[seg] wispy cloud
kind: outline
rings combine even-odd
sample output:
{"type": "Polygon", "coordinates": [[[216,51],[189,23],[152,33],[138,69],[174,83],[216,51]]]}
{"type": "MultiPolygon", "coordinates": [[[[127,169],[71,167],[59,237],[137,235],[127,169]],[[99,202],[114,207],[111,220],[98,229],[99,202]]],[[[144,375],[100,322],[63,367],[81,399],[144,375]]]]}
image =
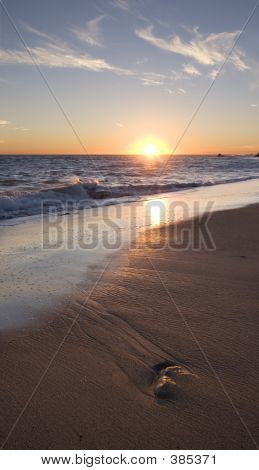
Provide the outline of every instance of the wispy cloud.
{"type": "MultiPolygon", "coordinates": [[[[225,57],[240,32],[239,31],[215,33],[204,35],[199,32],[198,28],[193,29],[192,34],[193,36],[189,42],[182,39],[180,36],[176,35],[165,38],[158,37],[153,34],[153,26],[149,25],[148,27],[141,29],[137,29],[135,32],[138,37],[161,49],[193,59],[202,65],[211,66],[222,63],[225,59],[225,57]]],[[[244,60],[245,55],[237,46],[229,59],[229,61],[235,68],[241,71],[249,69],[249,67],[244,60]]]]}
{"type": "Polygon", "coordinates": [[[194,76],[200,76],[201,74],[201,73],[194,65],[190,64],[184,64],[183,67],[183,72],[187,74],[187,75],[194,76]]]}
{"type": "Polygon", "coordinates": [[[112,0],[112,5],[117,8],[120,8],[121,10],[128,11],[130,9],[130,5],[128,0],[112,0]]]}
{"type": "Polygon", "coordinates": [[[27,128],[23,126],[17,126],[19,127],[15,127],[14,130],[23,131],[21,132],[26,132],[31,131],[31,128],[27,128]]]}
{"type": "MultiPolygon", "coordinates": [[[[36,43],[36,45],[28,46],[28,50],[24,49],[0,49],[0,63],[14,65],[33,65],[32,56],[37,65],[42,67],[55,68],[65,68],[85,70],[89,70],[97,72],[103,72],[107,71],[119,75],[130,76],[139,81],[143,86],[166,86],[168,80],[176,79],[172,71],[172,78],[164,75],[165,74],[126,69],[112,64],[101,58],[97,58],[87,54],[83,54],[72,48],[65,42],[44,33],[30,26],[25,25],[26,30],[41,39],[40,44],[36,43]]],[[[185,78],[189,75],[196,75],[200,72],[193,64],[187,64],[181,72],[179,78],[185,78]]],[[[78,37],[87,42],[90,40],[89,29],[84,30],[87,36],[82,37],[83,31],[77,30],[78,37]]],[[[173,91],[174,94],[181,94],[185,93],[184,89],[179,88],[173,91]]],[[[102,21],[103,16],[90,21],[102,21]]],[[[20,127],[19,130],[25,131],[30,129],[20,127]]],[[[93,36],[91,36],[91,43],[93,46],[93,36]]],[[[145,57],[141,63],[148,61],[145,57]]],[[[97,35],[95,39],[97,44],[97,35]]]]}
{"type": "Polygon", "coordinates": [[[116,126],[120,128],[123,128],[125,126],[120,122],[116,122],[116,126]]]}
{"type": "Polygon", "coordinates": [[[171,70],[170,75],[169,75],[171,80],[178,81],[186,80],[196,76],[196,77],[201,76],[201,72],[197,67],[192,64],[183,64],[181,69],[179,70],[171,70]]]}
{"type": "Polygon", "coordinates": [[[52,42],[56,43],[57,41],[58,40],[49,35],[29,25],[25,23],[22,23],[23,27],[23,29],[30,33],[46,40],[50,42],[52,42]]]}
{"type": "Polygon", "coordinates": [[[215,79],[218,73],[218,70],[216,69],[214,69],[210,71],[208,75],[208,77],[212,79],[213,80],[215,79]]]}
{"type": "Polygon", "coordinates": [[[0,120],[0,126],[3,127],[4,127],[10,124],[10,121],[6,120],[0,120]]]}
{"type": "Polygon", "coordinates": [[[174,90],[167,88],[166,91],[170,94],[177,95],[181,95],[186,94],[186,90],[182,88],[172,89],[174,90]]]}
{"type": "Polygon", "coordinates": [[[185,74],[184,74],[182,70],[178,71],[174,70],[171,70],[170,74],[170,78],[173,80],[177,81],[182,79],[187,78],[185,74]]]}
{"type": "Polygon", "coordinates": [[[256,108],[258,107],[258,105],[254,103],[249,105],[251,106],[249,107],[256,108]]]}
{"type": "MultiPolygon", "coordinates": [[[[29,50],[38,64],[42,66],[61,68],[70,68],[87,69],[95,71],[101,71],[108,70],[123,73],[123,70],[115,67],[105,61],[105,60],[96,58],[86,55],[81,55],[67,48],[63,48],[49,44],[41,47],[30,47],[29,50]]],[[[32,61],[27,51],[19,50],[0,50],[0,62],[7,64],[19,64],[32,65],[32,61]]]]}
{"type": "Polygon", "coordinates": [[[165,76],[162,74],[150,72],[144,72],[143,74],[139,76],[139,78],[144,86],[159,86],[164,84],[164,82],[165,76]]]}
{"type": "MultiPolygon", "coordinates": [[[[36,46],[28,47],[29,51],[38,65],[53,68],[64,68],[85,69],[97,72],[109,71],[121,75],[133,75],[132,71],[112,65],[103,59],[93,57],[87,54],[82,54],[72,49],[65,43],[45,35],[45,33],[41,34],[38,30],[27,26],[27,31],[28,28],[38,36],[44,37],[44,39],[48,38],[48,42],[44,41],[42,45],[36,46]]],[[[34,65],[28,51],[22,49],[0,49],[0,63],[18,65],[34,65]]]]}
{"type": "MultiPolygon", "coordinates": [[[[30,54],[24,49],[8,49],[6,50],[0,49],[0,63],[16,65],[34,65],[30,53],[39,66],[51,68],[64,68],[88,70],[99,72],[108,71],[118,75],[131,76],[140,81],[143,85],[150,86],[163,85],[165,77],[161,74],[149,72],[140,72],[133,70],[122,68],[111,64],[104,59],[96,58],[86,54],[82,54],[68,46],[66,43],[62,42],[58,39],[48,37],[48,41],[43,41],[41,45],[28,47],[30,54]]],[[[41,33],[37,30],[28,26],[31,33],[34,33],[41,38],[41,33]]],[[[45,32],[42,37],[45,39],[45,32]]]]}
{"type": "MultiPolygon", "coordinates": [[[[11,129],[21,131],[31,131],[31,129],[23,126],[19,126],[15,127],[8,128],[11,129]]],[[[0,122],[0,127],[5,127],[10,125],[11,123],[10,121],[1,119],[0,122]]]]}
{"type": "Polygon", "coordinates": [[[103,47],[103,43],[101,25],[105,17],[105,15],[101,15],[87,22],[83,28],[79,27],[75,27],[71,28],[71,30],[77,38],[80,41],[88,44],[91,46],[99,47],[103,47]]]}

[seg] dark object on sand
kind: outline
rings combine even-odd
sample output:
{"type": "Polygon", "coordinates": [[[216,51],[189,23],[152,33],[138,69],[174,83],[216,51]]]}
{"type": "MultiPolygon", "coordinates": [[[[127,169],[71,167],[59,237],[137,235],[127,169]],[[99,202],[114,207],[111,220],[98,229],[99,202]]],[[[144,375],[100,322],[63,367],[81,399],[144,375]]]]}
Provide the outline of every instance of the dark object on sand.
{"type": "Polygon", "coordinates": [[[157,398],[171,399],[175,398],[177,392],[177,388],[180,388],[183,382],[183,380],[187,375],[187,378],[194,375],[188,369],[183,366],[174,364],[167,361],[165,361],[156,365],[153,368],[158,375],[155,380],[154,387],[154,393],[157,398]]]}
{"type": "Polygon", "coordinates": [[[258,152],[255,156],[255,157],[259,158],[259,154],[258,152]]]}
{"type": "Polygon", "coordinates": [[[173,374],[171,375],[168,370],[169,368],[162,370],[157,378],[156,383],[155,381],[154,393],[157,398],[172,398],[174,395],[175,389],[177,384],[173,377],[173,374]]]}

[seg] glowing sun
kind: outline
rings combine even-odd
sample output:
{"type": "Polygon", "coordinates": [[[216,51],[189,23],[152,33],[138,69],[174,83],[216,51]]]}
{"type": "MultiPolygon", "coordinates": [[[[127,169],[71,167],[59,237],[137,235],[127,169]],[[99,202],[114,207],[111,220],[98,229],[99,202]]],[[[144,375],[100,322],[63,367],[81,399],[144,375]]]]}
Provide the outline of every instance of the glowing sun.
{"type": "Polygon", "coordinates": [[[129,153],[137,155],[144,155],[148,157],[155,157],[160,155],[164,155],[170,153],[170,150],[166,142],[160,138],[155,136],[145,136],[135,141],[131,148],[129,153]]]}
{"type": "Polygon", "coordinates": [[[156,145],[153,143],[148,143],[144,145],[142,153],[145,155],[149,156],[153,156],[161,154],[160,153],[160,152],[156,145]]]}

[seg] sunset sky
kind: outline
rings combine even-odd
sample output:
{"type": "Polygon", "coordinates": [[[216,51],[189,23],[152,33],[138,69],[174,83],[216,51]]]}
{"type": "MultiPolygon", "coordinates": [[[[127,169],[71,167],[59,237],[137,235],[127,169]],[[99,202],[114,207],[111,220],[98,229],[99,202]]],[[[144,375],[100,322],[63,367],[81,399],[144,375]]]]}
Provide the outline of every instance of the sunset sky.
{"type": "MultiPolygon", "coordinates": [[[[139,151],[140,142],[156,142],[162,153],[170,152],[184,129],[255,5],[256,0],[92,0],[4,0],[5,4],[17,28],[75,130],[89,153],[134,153],[139,151]]],[[[43,80],[4,11],[0,7],[0,153],[51,153],[85,153],[43,80]]],[[[259,7],[224,69],[179,147],[176,153],[251,153],[259,151],[259,58],[258,54],[259,26],[259,7]]]]}

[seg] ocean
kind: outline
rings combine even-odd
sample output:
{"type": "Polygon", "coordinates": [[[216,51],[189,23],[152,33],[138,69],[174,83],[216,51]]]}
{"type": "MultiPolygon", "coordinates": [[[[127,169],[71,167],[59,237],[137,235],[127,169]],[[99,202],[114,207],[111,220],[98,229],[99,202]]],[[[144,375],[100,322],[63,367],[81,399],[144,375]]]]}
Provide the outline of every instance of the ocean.
{"type": "Polygon", "coordinates": [[[0,220],[40,214],[42,203],[55,200],[62,203],[70,202],[80,203],[80,208],[87,208],[101,205],[114,204],[127,201],[135,201],[154,194],[159,194],[200,187],[242,181],[259,178],[259,158],[248,156],[195,156],[189,155],[172,157],[164,169],[165,157],[125,156],[61,156],[25,156],[3,155],[0,158],[0,220]]]}

